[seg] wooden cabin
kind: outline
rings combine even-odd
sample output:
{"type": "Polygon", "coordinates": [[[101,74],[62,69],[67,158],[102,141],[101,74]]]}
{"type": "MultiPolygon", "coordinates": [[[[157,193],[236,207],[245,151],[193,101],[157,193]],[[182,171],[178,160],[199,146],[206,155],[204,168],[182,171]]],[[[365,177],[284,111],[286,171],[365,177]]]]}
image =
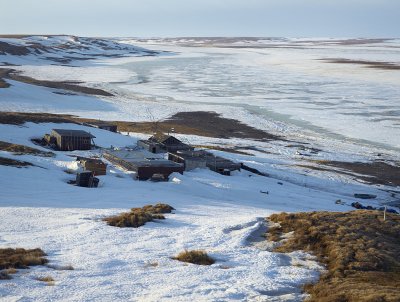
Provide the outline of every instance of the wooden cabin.
{"type": "Polygon", "coordinates": [[[160,133],[155,134],[147,140],[139,140],[138,145],[153,153],[160,153],[171,152],[184,151],[195,150],[192,146],[184,143],[175,137],[167,134],[160,133]]]}
{"type": "Polygon", "coordinates": [[[80,130],[58,129],[53,129],[50,135],[49,140],[55,144],[58,150],[64,151],[83,150],[90,150],[92,147],[92,139],[96,137],[86,131],[80,130]]]}

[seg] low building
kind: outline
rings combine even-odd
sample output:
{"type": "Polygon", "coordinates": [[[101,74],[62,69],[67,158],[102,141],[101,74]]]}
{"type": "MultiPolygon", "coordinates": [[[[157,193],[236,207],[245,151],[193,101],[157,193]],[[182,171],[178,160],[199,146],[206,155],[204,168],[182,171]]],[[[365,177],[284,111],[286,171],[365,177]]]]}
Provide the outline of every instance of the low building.
{"type": "Polygon", "coordinates": [[[117,128],[118,128],[116,124],[109,123],[103,122],[95,122],[91,123],[84,123],[84,125],[85,125],[101,129],[113,132],[117,132],[117,128]]]}
{"type": "Polygon", "coordinates": [[[224,175],[230,175],[231,171],[240,170],[242,165],[241,163],[237,163],[219,156],[215,156],[215,155],[209,152],[202,150],[196,151],[180,151],[173,153],[168,153],[168,159],[178,163],[184,164],[185,170],[191,170],[197,168],[208,168],[211,170],[224,175]]]}
{"type": "Polygon", "coordinates": [[[160,133],[155,134],[147,140],[139,140],[138,145],[153,153],[160,153],[171,152],[184,151],[195,150],[192,146],[184,143],[178,139],[173,136],[160,133]]]}
{"type": "Polygon", "coordinates": [[[57,149],[62,151],[85,150],[90,150],[92,147],[92,141],[95,136],[85,131],[81,130],[57,129],[53,129],[50,135],[46,134],[44,138],[49,144],[54,144],[57,149]]]}
{"type": "Polygon", "coordinates": [[[93,172],[94,176],[106,175],[107,168],[107,164],[105,163],[101,160],[97,158],[96,158],[77,157],[77,161],[78,161],[85,171],[89,171],[93,172]]]}
{"type": "Polygon", "coordinates": [[[143,148],[148,151],[155,154],[160,153],[165,153],[166,151],[161,144],[147,140],[139,140],[137,144],[139,147],[143,148]]]}
{"type": "Polygon", "coordinates": [[[168,159],[175,162],[180,163],[184,165],[185,171],[189,171],[198,168],[207,168],[207,159],[203,156],[197,151],[179,151],[175,153],[168,153],[168,159]]]}
{"type": "Polygon", "coordinates": [[[174,172],[178,172],[182,174],[184,170],[184,165],[168,160],[144,150],[124,149],[111,150],[113,149],[104,151],[103,156],[112,163],[128,170],[136,172],[137,179],[142,180],[146,180],[154,178],[160,179],[160,175],[164,180],[168,180],[169,175],[174,172]]]}

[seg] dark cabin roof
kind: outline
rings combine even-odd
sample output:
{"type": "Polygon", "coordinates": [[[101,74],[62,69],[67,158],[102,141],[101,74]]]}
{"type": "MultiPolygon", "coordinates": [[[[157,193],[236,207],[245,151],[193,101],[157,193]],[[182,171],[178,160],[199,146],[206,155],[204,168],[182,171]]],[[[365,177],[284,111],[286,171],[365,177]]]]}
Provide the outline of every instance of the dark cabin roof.
{"type": "Polygon", "coordinates": [[[82,137],[95,138],[95,136],[85,131],[81,130],[77,130],[61,129],[53,129],[51,130],[62,136],[73,136],[82,137]]]}
{"type": "Polygon", "coordinates": [[[164,144],[183,144],[182,142],[173,136],[164,134],[165,133],[157,133],[155,134],[148,140],[164,144]]]}

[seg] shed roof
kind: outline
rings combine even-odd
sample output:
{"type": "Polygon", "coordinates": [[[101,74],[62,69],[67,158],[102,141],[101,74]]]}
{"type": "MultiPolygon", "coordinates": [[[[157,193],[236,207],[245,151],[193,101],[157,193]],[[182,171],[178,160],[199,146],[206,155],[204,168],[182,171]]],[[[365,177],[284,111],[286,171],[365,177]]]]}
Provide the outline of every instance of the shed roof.
{"type": "Polygon", "coordinates": [[[155,133],[149,140],[158,142],[164,144],[168,141],[170,142],[168,143],[179,144],[185,144],[180,141],[180,140],[175,137],[171,135],[169,135],[162,133],[155,133]]]}
{"type": "Polygon", "coordinates": [[[82,137],[95,138],[95,136],[90,133],[87,132],[82,130],[78,130],[62,129],[53,129],[51,130],[62,136],[77,136],[82,137]]]}

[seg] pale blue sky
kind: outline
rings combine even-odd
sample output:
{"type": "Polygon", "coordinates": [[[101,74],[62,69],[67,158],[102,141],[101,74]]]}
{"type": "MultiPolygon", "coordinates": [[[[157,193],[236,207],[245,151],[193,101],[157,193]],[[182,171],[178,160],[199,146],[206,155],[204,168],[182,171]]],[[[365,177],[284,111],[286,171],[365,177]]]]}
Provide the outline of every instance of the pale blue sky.
{"type": "Polygon", "coordinates": [[[130,36],[134,37],[185,36],[257,36],[316,37],[400,37],[400,0],[198,0],[89,0],[0,0],[0,34],[71,34],[85,36],[130,36]]]}

